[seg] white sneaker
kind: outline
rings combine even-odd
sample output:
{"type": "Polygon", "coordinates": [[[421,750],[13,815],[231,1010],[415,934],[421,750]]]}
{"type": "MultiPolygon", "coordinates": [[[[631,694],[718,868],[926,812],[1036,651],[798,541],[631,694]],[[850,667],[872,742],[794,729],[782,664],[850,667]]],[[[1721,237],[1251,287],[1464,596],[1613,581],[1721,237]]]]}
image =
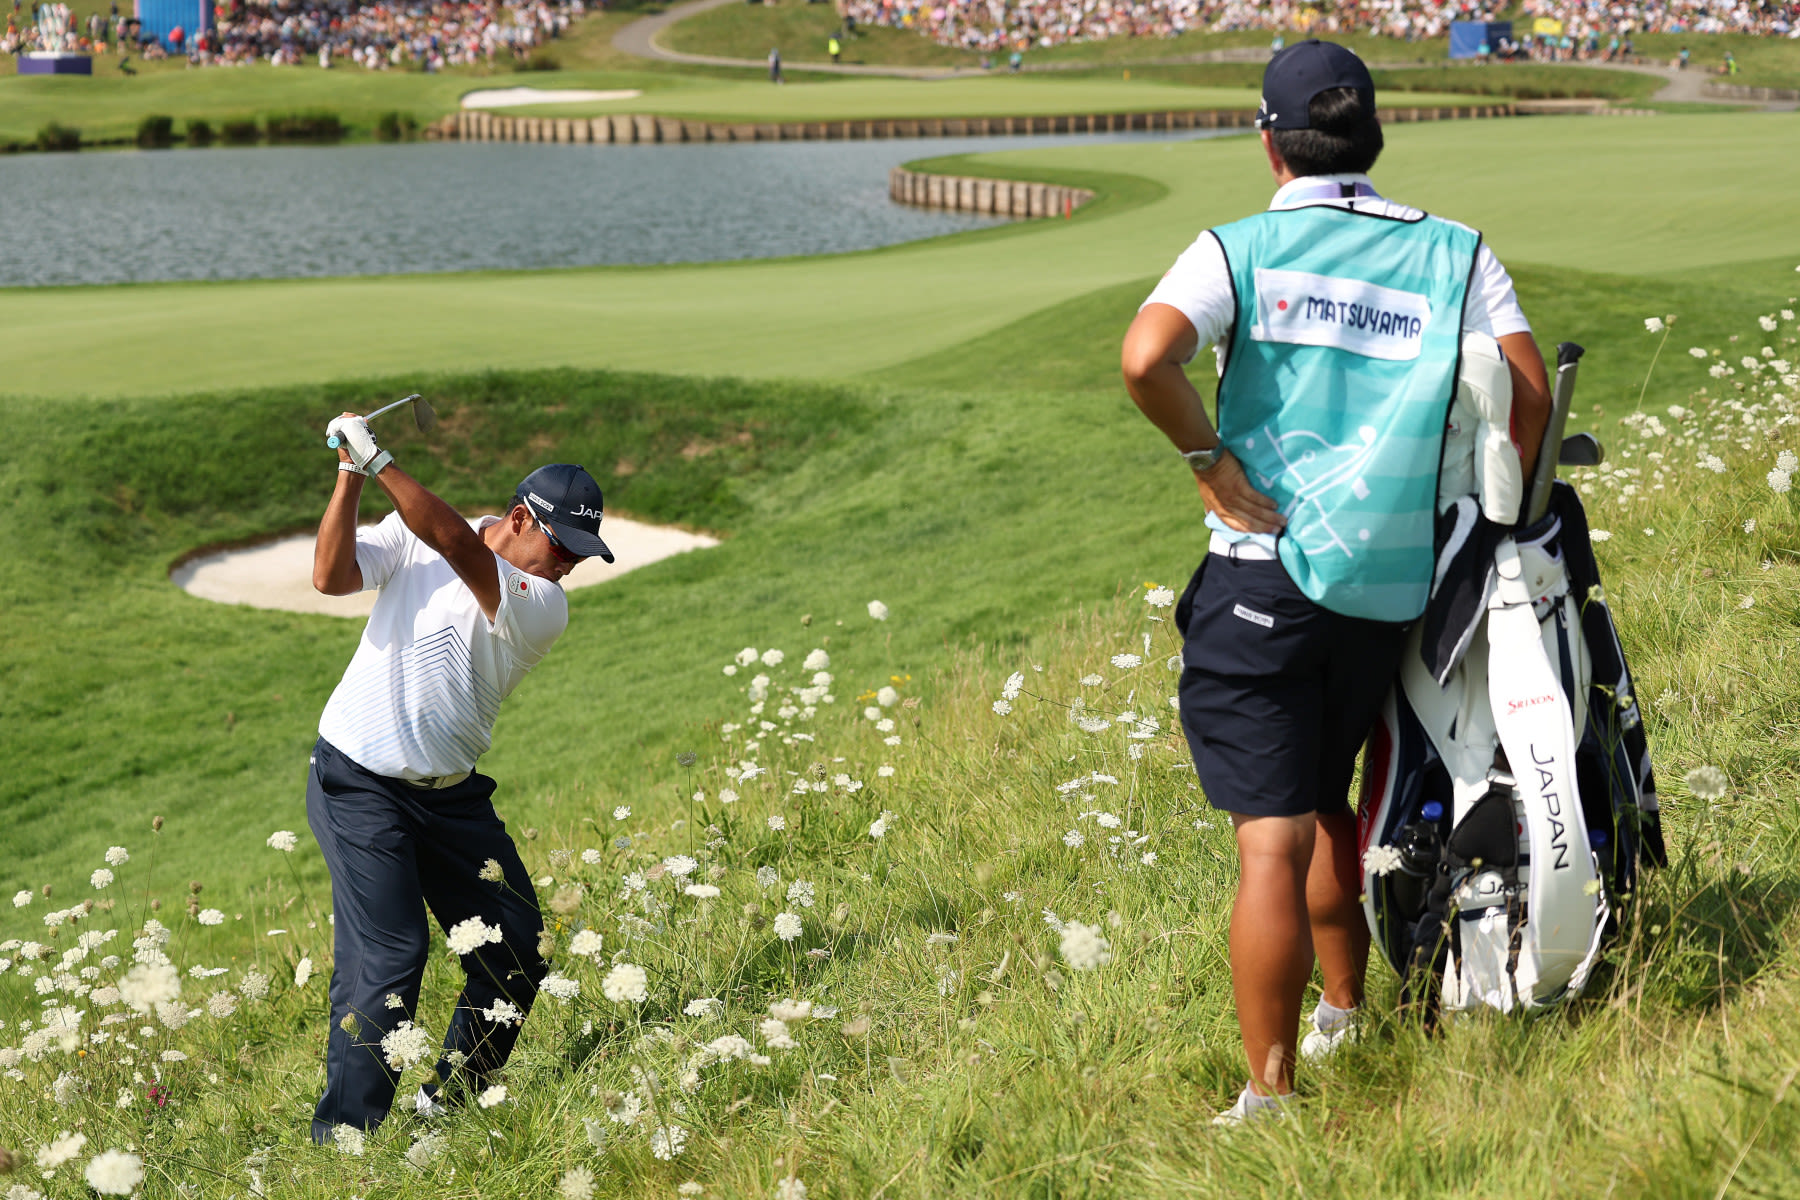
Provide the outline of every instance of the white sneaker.
{"type": "Polygon", "coordinates": [[[1286,1097],[1279,1096],[1273,1097],[1275,1103],[1251,1106],[1252,1091],[1247,1084],[1232,1107],[1217,1114],[1211,1123],[1218,1127],[1238,1127],[1252,1121],[1287,1118],[1286,1097]]]}
{"type": "Polygon", "coordinates": [[[1300,1058],[1309,1063],[1317,1064],[1332,1056],[1342,1044],[1355,1041],[1357,1037],[1356,1009],[1348,1010],[1351,1017],[1333,1029],[1327,1030],[1318,1025],[1318,1009],[1316,1008],[1307,1021],[1312,1027],[1302,1038],[1299,1048],[1300,1058]]]}
{"type": "Polygon", "coordinates": [[[418,1116],[428,1119],[433,1119],[444,1115],[449,1112],[449,1107],[434,1095],[428,1093],[422,1084],[416,1094],[414,1100],[415,1111],[418,1116]]]}

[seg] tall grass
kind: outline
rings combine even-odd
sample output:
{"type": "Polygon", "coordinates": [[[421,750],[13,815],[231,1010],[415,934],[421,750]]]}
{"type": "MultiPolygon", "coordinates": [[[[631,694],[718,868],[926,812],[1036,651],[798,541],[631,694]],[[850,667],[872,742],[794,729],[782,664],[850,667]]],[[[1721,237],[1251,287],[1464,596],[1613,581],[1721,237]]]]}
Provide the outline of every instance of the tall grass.
{"type": "MultiPolygon", "coordinates": [[[[330,961],[329,903],[317,850],[303,830],[292,857],[262,843],[277,828],[298,829],[297,807],[208,820],[168,790],[165,823],[116,834],[130,856],[100,888],[101,848],[32,875],[1,922],[0,1143],[22,1155],[18,1186],[60,1197],[86,1194],[79,1172],[103,1148],[143,1157],[146,1195],[421,1196],[581,1194],[666,1196],[690,1181],[712,1196],[862,1196],[1493,1195],[1786,1195],[1800,1189],[1795,902],[1800,899],[1800,819],[1792,809],[1800,696],[1783,668],[1800,610],[1800,521],[1793,504],[1796,326],[1789,309],[1686,353],[1681,320],[1659,370],[1695,395],[1646,405],[1610,434],[1612,461],[1581,479],[1658,759],[1673,862],[1645,880],[1588,995],[1536,1021],[1475,1017],[1431,1034],[1392,1018],[1393,980],[1376,966],[1371,1029],[1328,1067],[1304,1073],[1294,1120],[1220,1136],[1206,1122],[1242,1082],[1224,943],[1236,865],[1227,825],[1206,807],[1173,721],[1168,559],[1144,542],[1143,570],[1006,638],[950,636],[934,655],[917,654],[917,582],[899,574],[770,595],[785,621],[733,616],[679,626],[705,641],[674,656],[673,728],[628,780],[568,771],[513,824],[551,923],[565,1000],[542,997],[491,1107],[472,1102],[431,1124],[397,1115],[352,1154],[307,1143],[330,961]],[[182,972],[180,1003],[132,1015],[105,988],[162,953],[182,972]],[[1110,961],[1078,970],[1057,926],[1096,930],[1110,961]],[[1710,805],[1691,798],[1682,777],[1702,763],[1723,768],[1731,789],[1710,805]],[[624,963],[647,973],[643,1000],[608,1001],[606,977],[624,963]],[[66,1129],[88,1141],[46,1180],[35,1158],[66,1129]],[[597,953],[573,953],[582,928],[601,936],[597,953]]],[[[896,536],[872,482],[904,445],[926,445],[906,473],[941,496],[977,462],[994,489],[1014,486],[971,426],[943,425],[967,401],[913,393],[915,412],[820,388],[815,414],[776,440],[807,451],[737,473],[742,519],[793,508],[815,539],[896,536]],[[842,447],[800,438],[843,420],[864,431],[842,447]],[[806,496],[829,491],[841,508],[810,509],[806,496]],[[927,446],[910,420],[939,428],[927,446]]],[[[193,521],[191,506],[243,496],[250,524],[309,501],[278,473],[199,475],[187,494],[150,466],[166,448],[130,409],[52,434],[41,477],[10,479],[58,518],[9,535],[37,550],[58,530],[130,565],[133,539],[193,521]],[[146,456],[120,474],[115,511],[53,486],[86,440],[111,434],[146,456]]],[[[495,403],[463,413],[500,452],[493,464],[442,457],[440,487],[503,479],[538,448],[502,417],[537,394],[494,379],[495,403]]],[[[686,421],[672,382],[617,376],[598,384],[605,438],[630,410],[686,421]]],[[[438,942],[417,1021],[434,1034],[446,1025],[459,971],[438,942]]],[[[534,710],[534,755],[605,733],[534,710]]],[[[361,397],[289,394],[262,420],[293,423],[361,397]]],[[[231,785],[199,740],[185,751],[201,789],[231,785]]],[[[295,624],[323,642],[328,671],[349,648],[320,618],[295,624]]],[[[791,399],[748,389],[739,407],[768,421],[791,399]]],[[[644,456],[646,466],[707,461],[684,442],[644,456]]],[[[802,542],[746,538],[747,552],[801,553],[802,542]]],[[[582,438],[592,404],[550,414],[582,438]]],[[[303,725],[252,762],[304,749],[303,725]]],[[[159,644],[172,670],[218,669],[159,644]]],[[[32,601],[32,576],[13,572],[8,593],[32,601]]],[[[933,516],[898,545],[952,529],[933,516]]],[[[723,492],[687,486],[701,513],[723,492]]],[[[259,688],[302,669],[286,661],[259,688]]]]}

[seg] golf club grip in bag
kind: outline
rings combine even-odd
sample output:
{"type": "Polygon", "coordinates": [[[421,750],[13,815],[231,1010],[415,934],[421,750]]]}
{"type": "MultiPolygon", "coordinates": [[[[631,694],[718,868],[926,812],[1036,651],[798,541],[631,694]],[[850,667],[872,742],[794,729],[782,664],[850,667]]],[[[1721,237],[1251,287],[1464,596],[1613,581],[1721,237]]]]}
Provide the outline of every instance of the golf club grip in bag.
{"type": "Polygon", "coordinates": [[[1655,786],[1628,671],[1604,600],[1578,495],[1554,476],[1582,348],[1560,345],[1557,384],[1544,443],[1526,495],[1527,523],[1498,534],[1475,594],[1484,597],[1477,627],[1457,661],[1433,673],[1418,654],[1429,620],[1421,622],[1366,749],[1359,820],[1366,914],[1377,945],[1404,980],[1404,998],[1459,1010],[1539,1008],[1581,991],[1608,932],[1617,898],[1631,891],[1639,865],[1664,861],[1655,786]]]}

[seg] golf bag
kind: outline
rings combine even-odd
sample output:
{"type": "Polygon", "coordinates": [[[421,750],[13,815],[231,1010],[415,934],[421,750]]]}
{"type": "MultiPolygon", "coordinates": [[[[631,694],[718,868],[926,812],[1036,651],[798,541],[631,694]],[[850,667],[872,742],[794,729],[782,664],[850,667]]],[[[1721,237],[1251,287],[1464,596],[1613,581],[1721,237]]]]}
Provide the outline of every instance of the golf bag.
{"type": "Polygon", "coordinates": [[[1403,980],[1403,999],[1462,1012],[1483,1005],[1504,1011],[1545,1007],[1581,990],[1640,867],[1666,862],[1653,774],[1635,692],[1595,565],[1584,509],[1574,488],[1553,478],[1556,463],[1597,464],[1603,453],[1591,434],[1562,439],[1580,347],[1562,345],[1551,421],[1520,524],[1512,528],[1491,517],[1520,511],[1519,489],[1491,476],[1471,493],[1440,501],[1438,564],[1430,603],[1366,747],[1359,817],[1365,911],[1376,945],[1403,980]]]}

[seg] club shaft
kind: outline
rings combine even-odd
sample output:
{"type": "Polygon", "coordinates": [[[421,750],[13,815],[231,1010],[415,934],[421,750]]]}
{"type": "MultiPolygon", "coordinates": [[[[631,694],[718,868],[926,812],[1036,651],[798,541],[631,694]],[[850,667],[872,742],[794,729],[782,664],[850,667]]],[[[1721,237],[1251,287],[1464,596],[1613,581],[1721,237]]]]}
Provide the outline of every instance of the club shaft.
{"type": "MultiPolygon", "coordinates": [[[[366,422],[385,413],[401,406],[421,399],[421,395],[415,393],[371,412],[365,415],[362,419],[366,422]]],[[[326,441],[329,448],[336,449],[340,444],[340,438],[333,436],[326,441]]]]}

